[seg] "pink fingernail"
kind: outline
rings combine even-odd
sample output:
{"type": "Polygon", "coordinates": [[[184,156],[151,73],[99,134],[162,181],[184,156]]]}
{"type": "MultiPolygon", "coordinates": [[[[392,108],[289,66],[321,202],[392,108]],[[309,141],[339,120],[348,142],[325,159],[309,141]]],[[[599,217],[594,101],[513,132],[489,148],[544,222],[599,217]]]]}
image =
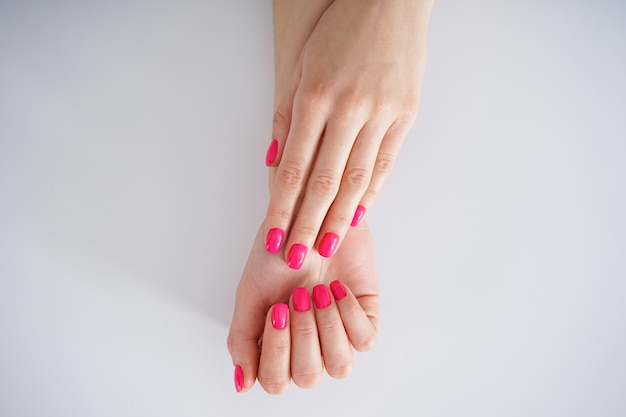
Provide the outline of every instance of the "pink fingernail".
{"type": "Polygon", "coordinates": [[[244,378],[243,371],[240,365],[236,365],[234,371],[234,382],[236,391],[239,392],[243,389],[244,382],[244,378]]]}
{"type": "Polygon", "coordinates": [[[282,330],[287,326],[288,308],[287,304],[277,304],[273,306],[272,313],[271,317],[272,325],[275,329],[282,330]]]}
{"type": "Polygon", "coordinates": [[[296,270],[301,268],[305,258],[307,251],[307,247],[301,244],[294,244],[291,248],[288,256],[287,265],[291,268],[296,270]]]}
{"type": "Polygon", "coordinates": [[[318,249],[320,255],[327,258],[331,256],[334,252],[336,248],[339,238],[336,234],[330,232],[325,234],[320,243],[318,249]]]}
{"type": "Polygon", "coordinates": [[[308,292],[305,288],[299,287],[294,289],[292,295],[294,310],[298,312],[304,312],[310,310],[310,298],[308,292]]]}
{"type": "Polygon", "coordinates": [[[277,155],[278,149],[278,141],[275,139],[273,139],[270,144],[267,151],[266,156],[266,166],[271,166],[275,159],[277,155]]]}
{"type": "Polygon", "coordinates": [[[331,304],[330,295],[325,285],[319,284],[313,288],[313,298],[316,308],[321,309],[328,307],[331,304]]]}
{"type": "Polygon", "coordinates": [[[284,236],[284,231],[279,228],[273,228],[269,230],[266,241],[266,250],[271,253],[278,253],[282,245],[283,240],[284,236]]]}
{"type": "Polygon", "coordinates": [[[358,225],[362,219],[364,215],[366,210],[364,206],[360,205],[357,208],[352,221],[350,225],[354,227],[358,225]]]}
{"type": "Polygon", "coordinates": [[[339,280],[335,280],[330,283],[330,288],[332,293],[335,300],[340,300],[344,298],[347,294],[343,285],[339,280]]]}

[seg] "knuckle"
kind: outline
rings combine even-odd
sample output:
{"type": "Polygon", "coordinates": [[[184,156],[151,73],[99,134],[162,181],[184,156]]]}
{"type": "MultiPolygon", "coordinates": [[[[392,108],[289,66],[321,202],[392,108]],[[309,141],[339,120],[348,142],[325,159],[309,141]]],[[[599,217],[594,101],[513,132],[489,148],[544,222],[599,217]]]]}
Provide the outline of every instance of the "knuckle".
{"type": "Polygon", "coordinates": [[[280,357],[290,354],[291,348],[290,344],[288,342],[286,343],[281,343],[275,344],[271,346],[272,355],[280,357]]]}
{"type": "Polygon", "coordinates": [[[367,336],[361,339],[356,340],[353,344],[354,347],[357,351],[362,352],[366,352],[372,349],[375,345],[376,341],[376,337],[373,335],[367,335],[367,336]]]}
{"type": "Polygon", "coordinates": [[[337,194],[339,187],[339,180],[338,176],[334,171],[328,170],[323,170],[312,177],[309,182],[309,191],[317,197],[325,199],[332,198],[337,194]]]}
{"type": "Polygon", "coordinates": [[[351,374],[352,370],[352,365],[351,361],[344,360],[340,361],[326,365],[327,373],[332,377],[336,379],[342,379],[347,377],[351,374]]]}
{"type": "Polygon", "coordinates": [[[307,389],[308,388],[312,388],[316,386],[319,382],[321,378],[321,371],[303,371],[301,372],[296,372],[292,374],[292,378],[294,382],[298,387],[307,389]]]}
{"type": "Polygon", "coordinates": [[[366,187],[369,183],[371,175],[370,176],[370,171],[364,168],[355,167],[347,169],[345,175],[345,179],[346,183],[350,186],[358,189],[362,189],[366,187]]]}
{"type": "Polygon", "coordinates": [[[289,385],[289,381],[285,377],[278,375],[258,375],[259,382],[265,391],[270,394],[274,395],[278,395],[284,393],[287,389],[289,385]]]}
{"type": "Polygon", "coordinates": [[[348,225],[352,222],[354,213],[349,213],[349,217],[345,215],[339,214],[333,214],[333,222],[340,225],[348,225]]]}
{"type": "Polygon", "coordinates": [[[312,326],[307,326],[305,327],[292,327],[291,332],[292,330],[292,337],[309,339],[314,337],[317,336],[317,331],[316,327],[312,326]]]}
{"type": "Polygon", "coordinates": [[[286,116],[287,112],[280,107],[275,111],[273,118],[273,124],[275,127],[280,126],[284,126],[284,125],[289,123],[289,118],[286,116]]]}
{"type": "Polygon", "coordinates": [[[404,116],[410,120],[415,118],[419,111],[419,101],[417,97],[411,96],[404,102],[403,106],[403,110],[404,116]]]}
{"type": "Polygon", "coordinates": [[[231,332],[227,337],[226,343],[227,341],[227,347],[228,351],[232,354],[235,351],[237,343],[237,339],[231,332]]]}
{"type": "Polygon", "coordinates": [[[386,176],[390,174],[393,169],[395,158],[393,154],[387,153],[380,153],[377,157],[375,164],[375,170],[380,174],[386,176]]]}
{"type": "Polygon", "coordinates": [[[306,225],[299,225],[293,228],[293,235],[302,236],[313,236],[313,237],[317,236],[320,228],[312,225],[308,225],[304,224],[306,225]]]}
{"type": "Polygon", "coordinates": [[[397,109],[399,116],[394,124],[394,129],[397,131],[407,131],[414,123],[418,113],[419,109],[419,102],[416,98],[410,97],[399,105],[398,110],[397,109]]]}
{"type": "Polygon", "coordinates": [[[367,201],[371,203],[372,202],[376,200],[378,193],[378,192],[375,188],[371,187],[367,189],[362,198],[362,201],[367,201]]]}
{"type": "Polygon", "coordinates": [[[369,112],[370,104],[359,95],[354,92],[351,92],[344,95],[341,101],[337,107],[335,113],[339,118],[344,119],[351,119],[357,117],[362,116],[369,112]]]}
{"type": "Polygon", "coordinates": [[[386,120],[393,120],[397,113],[393,105],[387,100],[383,100],[375,103],[372,109],[372,114],[379,119],[386,120]]]}
{"type": "Polygon", "coordinates": [[[332,88],[327,82],[318,81],[308,85],[304,91],[304,102],[308,105],[315,106],[326,105],[330,100],[332,88]]]}
{"type": "Polygon", "coordinates": [[[275,221],[279,221],[275,224],[288,224],[291,217],[291,213],[280,207],[271,206],[268,211],[268,217],[275,221]]]}
{"type": "Polygon", "coordinates": [[[278,171],[276,175],[276,180],[278,184],[284,187],[291,188],[298,188],[302,186],[304,180],[305,174],[304,170],[302,167],[302,165],[294,161],[284,161],[280,166],[278,171]]]}
{"type": "Polygon", "coordinates": [[[328,320],[330,321],[326,321],[319,323],[318,324],[318,329],[320,333],[329,332],[327,333],[332,333],[339,330],[344,331],[343,323],[339,320],[328,320]]]}

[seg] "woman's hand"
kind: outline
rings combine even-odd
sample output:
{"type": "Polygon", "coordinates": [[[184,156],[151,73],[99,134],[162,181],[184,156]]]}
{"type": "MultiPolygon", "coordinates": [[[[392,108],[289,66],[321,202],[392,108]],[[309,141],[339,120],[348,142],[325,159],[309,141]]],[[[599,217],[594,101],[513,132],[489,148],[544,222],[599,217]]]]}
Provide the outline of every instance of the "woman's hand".
{"type": "Polygon", "coordinates": [[[265,223],[266,249],[275,254],[284,247],[285,258],[290,268],[299,269],[312,248],[325,257],[330,257],[342,244],[350,225],[357,225],[365,212],[373,203],[386,177],[390,174],[401,145],[416,117],[423,73],[426,42],[426,30],[432,1],[388,2],[365,0],[336,0],[325,11],[304,46],[291,80],[281,95],[274,118],[273,137],[266,159],[268,165],[276,168],[270,183],[271,195],[265,223]]]}
{"type": "Polygon", "coordinates": [[[325,366],[329,375],[338,378],[348,376],[352,365],[352,347],[360,351],[369,350],[373,345],[376,337],[379,313],[379,299],[373,242],[367,224],[363,224],[349,231],[341,248],[332,259],[326,259],[316,254],[310,257],[305,267],[298,271],[287,269],[281,259],[265,251],[262,227],[259,231],[237,290],[235,309],[227,344],[235,366],[235,386],[238,391],[249,391],[257,378],[267,393],[278,394],[284,392],[292,379],[299,387],[310,388],[317,384],[325,366]]]}

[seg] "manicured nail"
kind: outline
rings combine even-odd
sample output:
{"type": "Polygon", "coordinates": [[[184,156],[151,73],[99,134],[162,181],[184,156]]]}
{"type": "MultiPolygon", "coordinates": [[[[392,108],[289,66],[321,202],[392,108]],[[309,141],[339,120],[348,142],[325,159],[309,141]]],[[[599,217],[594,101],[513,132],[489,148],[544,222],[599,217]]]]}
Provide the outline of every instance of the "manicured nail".
{"type": "Polygon", "coordinates": [[[313,298],[316,308],[321,309],[328,307],[331,304],[330,295],[325,285],[321,284],[313,287],[313,298]]]}
{"type": "Polygon", "coordinates": [[[266,166],[271,166],[275,159],[277,155],[278,149],[278,141],[275,139],[273,139],[270,144],[267,151],[266,156],[266,166]]]}
{"type": "Polygon", "coordinates": [[[294,310],[298,312],[304,312],[310,310],[310,298],[308,292],[305,288],[299,287],[294,289],[292,295],[294,310]]]}
{"type": "Polygon", "coordinates": [[[331,256],[334,252],[337,246],[339,238],[336,234],[330,232],[325,234],[320,243],[318,249],[320,255],[327,258],[331,256]]]}
{"type": "Polygon", "coordinates": [[[266,241],[266,250],[271,253],[278,253],[282,245],[283,240],[284,236],[284,231],[279,228],[273,228],[269,230],[266,241]]]}
{"type": "Polygon", "coordinates": [[[287,265],[291,268],[296,270],[301,268],[305,258],[307,251],[307,247],[301,244],[294,244],[291,248],[288,256],[287,265]]]}
{"type": "Polygon", "coordinates": [[[332,293],[335,300],[340,300],[346,296],[347,295],[345,289],[343,285],[339,280],[335,280],[330,283],[330,288],[332,293]]]}
{"type": "Polygon", "coordinates": [[[244,379],[243,371],[240,365],[236,365],[234,371],[234,382],[236,391],[239,392],[243,389],[244,379]]]}
{"type": "Polygon", "coordinates": [[[360,204],[357,208],[352,221],[350,225],[354,227],[358,225],[362,219],[365,213],[366,209],[361,205],[360,204]]]}
{"type": "Polygon", "coordinates": [[[272,326],[276,329],[281,330],[285,328],[287,324],[288,310],[288,306],[285,304],[277,304],[273,306],[271,318],[272,322],[272,326]]]}

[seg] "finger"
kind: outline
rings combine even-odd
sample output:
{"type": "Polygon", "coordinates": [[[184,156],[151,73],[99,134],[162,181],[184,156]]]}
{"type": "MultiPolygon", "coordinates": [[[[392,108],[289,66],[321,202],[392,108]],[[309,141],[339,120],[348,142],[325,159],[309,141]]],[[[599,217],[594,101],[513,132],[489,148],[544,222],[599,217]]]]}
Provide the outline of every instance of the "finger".
{"type": "Polygon", "coordinates": [[[323,367],[319,339],[316,325],[315,314],[311,308],[310,297],[306,288],[299,287],[293,290],[290,306],[291,330],[291,376],[295,384],[302,388],[312,388],[318,383],[322,375],[323,367]]]}
{"type": "MultiPolygon", "coordinates": [[[[303,247],[307,249],[313,247],[318,236],[320,228],[329,209],[339,190],[341,181],[352,147],[362,125],[350,118],[335,118],[327,125],[317,157],[308,181],[302,204],[299,208],[289,235],[287,246],[287,263],[292,266],[295,252],[303,247]]],[[[337,242],[338,236],[332,234],[329,246],[337,242]]]]}
{"type": "Polygon", "coordinates": [[[337,378],[342,378],[347,377],[350,373],[352,368],[353,356],[352,350],[338,310],[336,304],[334,303],[326,286],[322,284],[313,287],[313,299],[315,307],[315,314],[324,364],[328,374],[332,377],[337,378]]]}
{"type": "Polygon", "coordinates": [[[265,324],[265,329],[263,335],[258,375],[259,382],[266,392],[273,394],[281,394],[288,388],[290,381],[290,349],[289,308],[286,304],[278,303],[280,304],[274,304],[268,313],[265,324]]]}
{"type": "Polygon", "coordinates": [[[387,131],[380,145],[370,183],[361,200],[360,206],[367,208],[371,208],[384,183],[391,173],[403,142],[413,123],[414,117],[408,117],[396,120],[387,131]]]}
{"type": "Polygon", "coordinates": [[[378,314],[378,295],[371,295],[363,298],[363,300],[357,300],[348,287],[338,280],[336,280],[330,283],[330,288],[335,301],[351,345],[358,351],[364,352],[369,350],[374,346],[377,334],[378,314]],[[370,317],[359,301],[364,301],[366,308],[372,309],[370,317]]]}
{"type": "MultiPolygon", "coordinates": [[[[271,196],[267,211],[265,225],[265,233],[267,237],[267,250],[273,253],[278,253],[282,246],[282,239],[288,233],[297,202],[306,182],[309,170],[315,156],[319,140],[324,130],[325,122],[325,117],[319,108],[315,107],[311,104],[300,104],[294,103],[291,122],[287,139],[271,187],[271,196]]],[[[296,259],[304,259],[306,248],[297,253],[296,259]]],[[[301,266],[301,262],[296,262],[291,264],[296,270],[301,266]]]]}
{"type": "Polygon", "coordinates": [[[301,73],[301,61],[296,68],[290,79],[274,113],[272,128],[272,138],[266,154],[266,166],[271,167],[275,167],[279,164],[284,146],[287,139],[291,123],[292,115],[293,101],[300,81],[301,73]]]}
{"type": "Polygon", "coordinates": [[[342,179],[339,191],[325,217],[318,236],[317,249],[320,254],[325,257],[330,257],[339,247],[352,222],[357,207],[370,182],[381,140],[386,132],[389,124],[384,122],[370,122],[365,125],[358,135],[350,154],[342,179]]]}
{"type": "Polygon", "coordinates": [[[231,326],[227,340],[227,346],[235,367],[235,388],[237,392],[244,392],[249,390],[255,383],[257,376],[260,352],[259,351],[258,341],[263,331],[265,308],[254,294],[246,287],[240,285],[237,290],[237,296],[231,326]]]}

